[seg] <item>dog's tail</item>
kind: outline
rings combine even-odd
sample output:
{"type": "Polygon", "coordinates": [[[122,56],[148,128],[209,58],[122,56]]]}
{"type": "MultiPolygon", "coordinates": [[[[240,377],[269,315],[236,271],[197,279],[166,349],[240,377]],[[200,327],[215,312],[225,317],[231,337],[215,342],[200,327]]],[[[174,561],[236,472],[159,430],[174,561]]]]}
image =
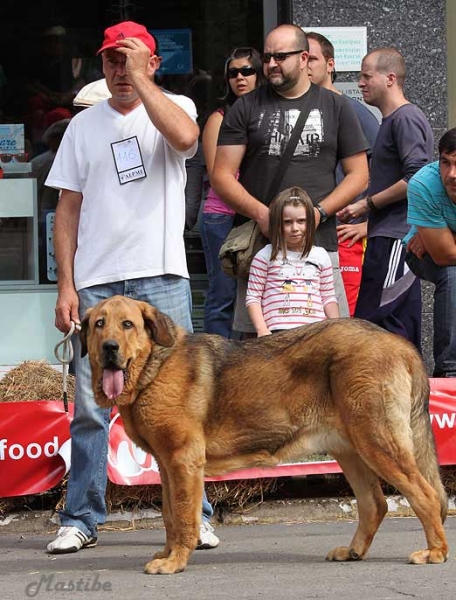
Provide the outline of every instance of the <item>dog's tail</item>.
{"type": "Polygon", "coordinates": [[[413,370],[412,381],[412,399],[411,422],[415,458],[419,469],[423,476],[436,491],[440,499],[442,522],[445,520],[448,508],[448,499],[441,478],[440,469],[437,456],[435,442],[429,414],[429,401],[430,389],[428,376],[422,367],[413,370]]]}

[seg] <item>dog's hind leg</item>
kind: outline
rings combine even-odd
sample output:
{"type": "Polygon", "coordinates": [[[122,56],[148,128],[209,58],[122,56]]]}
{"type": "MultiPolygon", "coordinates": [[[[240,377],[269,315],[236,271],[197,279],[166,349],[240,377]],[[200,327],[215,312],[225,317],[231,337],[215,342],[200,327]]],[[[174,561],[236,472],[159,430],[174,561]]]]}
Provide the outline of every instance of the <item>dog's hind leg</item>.
{"type": "Polygon", "coordinates": [[[349,454],[333,454],[341,467],[356,497],[358,510],[358,526],[355,534],[348,547],[336,547],[328,553],[326,560],[335,561],[341,561],[360,560],[364,558],[387,511],[387,504],[378,477],[356,453],[349,454]]]}
{"type": "Polygon", "coordinates": [[[377,425],[377,437],[383,443],[374,446],[368,441],[369,431],[363,432],[357,441],[363,446],[363,458],[378,475],[397,489],[406,497],[410,505],[423,525],[428,545],[427,549],[417,551],[412,553],[409,558],[409,562],[416,564],[435,563],[441,563],[446,561],[448,556],[448,548],[442,520],[441,494],[425,478],[421,473],[418,467],[412,450],[405,441],[404,432],[407,428],[407,423],[398,423],[377,425]]]}

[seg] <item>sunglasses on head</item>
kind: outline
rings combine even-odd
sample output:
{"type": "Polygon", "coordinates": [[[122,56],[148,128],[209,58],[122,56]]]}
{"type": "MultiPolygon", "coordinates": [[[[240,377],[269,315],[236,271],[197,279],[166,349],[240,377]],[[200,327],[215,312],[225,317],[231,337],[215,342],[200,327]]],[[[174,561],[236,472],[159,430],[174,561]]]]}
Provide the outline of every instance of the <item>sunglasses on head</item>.
{"type": "Polygon", "coordinates": [[[0,153],[0,162],[4,163],[8,163],[13,161],[18,162],[27,162],[28,154],[26,153],[18,153],[14,154],[8,153],[0,153]]]}
{"type": "Polygon", "coordinates": [[[293,51],[284,52],[268,53],[264,53],[261,58],[262,58],[263,63],[269,63],[272,57],[273,59],[274,57],[275,62],[283,62],[288,56],[298,54],[304,51],[302,50],[297,50],[293,51]]]}
{"type": "Polygon", "coordinates": [[[245,77],[252,76],[256,74],[256,72],[254,68],[250,66],[244,66],[240,68],[229,68],[227,72],[228,74],[228,78],[236,78],[240,72],[243,77],[245,77]]]}

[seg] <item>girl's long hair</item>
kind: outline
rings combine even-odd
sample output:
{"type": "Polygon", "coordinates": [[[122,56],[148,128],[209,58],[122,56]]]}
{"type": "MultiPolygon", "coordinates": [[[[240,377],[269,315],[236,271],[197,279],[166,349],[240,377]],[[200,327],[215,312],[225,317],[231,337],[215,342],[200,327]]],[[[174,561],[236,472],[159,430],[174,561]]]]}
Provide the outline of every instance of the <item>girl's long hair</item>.
{"type": "Polygon", "coordinates": [[[286,258],[287,252],[283,223],[283,214],[285,206],[304,206],[306,214],[306,235],[301,257],[307,256],[314,245],[315,241],[315,216],[313,204],[309,196],[302,188],[296,187],[292,187],[284,190],[275,197],[270,206],[269,236],[272,247],[271,260],[276,259],[279,252],[282,252],[283,257],[286,258]]]}

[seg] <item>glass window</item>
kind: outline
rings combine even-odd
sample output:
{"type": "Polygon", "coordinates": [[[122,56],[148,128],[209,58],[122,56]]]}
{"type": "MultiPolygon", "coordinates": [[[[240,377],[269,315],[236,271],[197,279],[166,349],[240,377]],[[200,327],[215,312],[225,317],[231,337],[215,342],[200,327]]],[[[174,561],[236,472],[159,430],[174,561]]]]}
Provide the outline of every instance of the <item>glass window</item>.
{"type": "MultiPolygon", "coordinates": [[[[134,20],[144,24],[162,40],[165,69],[158,76],[159,82],[172,91],[188,95],[195,100],[201,119],[215,104],[216,98],[223,94],[223,63],[233,48],[248,45],[261,49],[263,41],[263,0],[158,0],[152,3],[145,3],[81,0],[76,3],[57,3],[53,0],[45,0],[28,8],[25,20],[23,4],[6,0],[0,6],[0,125],[23,127],[22,141],[13,149],[3,148],[0,136],[0,215],[0,288],[3,283],[55,284],[56,274],[52,243],[54,213],[58,199],[58,192],[43,185],[69,120],[83,107],[75,107],[73,101],[79,90],[86,84],[102,78],[101,59],[96,54],[105,27],[123,20],[134,20]],[[10,210],[21,202],[26,203],[28,212],[10,210]]],[[[206,271],[197,227],[192,222],[197,218],[198,206],[197,202],[192,208],[191,228],[186,232],[190,271],[199,277],[206,271]]],[[[207,185],[203,168],[194,168],[192,174],[200,178],[193,189],[203,198],[207,185]]]]}

